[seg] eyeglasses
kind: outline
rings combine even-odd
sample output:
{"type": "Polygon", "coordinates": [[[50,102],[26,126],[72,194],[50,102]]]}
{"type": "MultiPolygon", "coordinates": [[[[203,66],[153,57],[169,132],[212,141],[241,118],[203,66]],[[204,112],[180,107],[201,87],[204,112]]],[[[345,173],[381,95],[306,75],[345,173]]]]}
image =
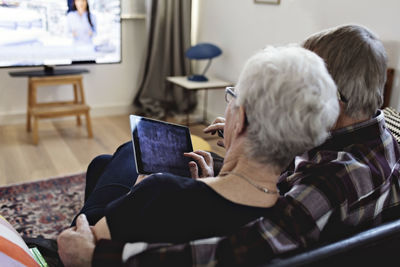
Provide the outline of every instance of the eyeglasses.
{"type": "MultiPolygon", "coordinates": [[[[237,94],[234,92],[235,88],[236,87],[226,87],[225,90],[225,100],[227,103],[231,103],[230,102],[233,98],[237,98],[237,94]]],[[[341,102],[346,103],[348,102],[347,98],[342,95],[338,89],[337,91],[337,97],[341,102]]]]}
{"type": "Polygon", "coordinates": [[[234,92],[235,88],[233,87],[226,87],[225,90],[225,100],[227,103],[231,103],[230,102],[233,98],[237,98],[237,94],[234,92]]]}
{"type": "Polygon", "coordinates": [[[347,98],[342,95],[338,89],[337,92],[337,96],[338,100],[344,103],[347,103],[348,102],[347,98]]]}

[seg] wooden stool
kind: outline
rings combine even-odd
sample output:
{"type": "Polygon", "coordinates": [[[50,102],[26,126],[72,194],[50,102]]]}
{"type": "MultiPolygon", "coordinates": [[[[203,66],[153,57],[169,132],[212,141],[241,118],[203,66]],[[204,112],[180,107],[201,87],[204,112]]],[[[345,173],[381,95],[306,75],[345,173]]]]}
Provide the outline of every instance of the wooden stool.
{"type": "Polygon", "coordinates": [[[84,115],[86,118],[86,124],[89,138],[93,137],[90,117],[89,113],[90,107],[86,105],[85,100],[82,79],[82,75],[67,75],[63,76],[29,77],[28,84],[28,97],[27,120],[27,131],[31,131],[31,116],[33,119],[33,143],[38,145],[38,119],[68,116],[76,116],[77,124],[81,125],[80,115],[84,115]],[[64,84],[73,84],[74,98],[72,101],[62,101],[39,103],[37,101],[37,89],[39,86],[60,85],[64,84]]]}

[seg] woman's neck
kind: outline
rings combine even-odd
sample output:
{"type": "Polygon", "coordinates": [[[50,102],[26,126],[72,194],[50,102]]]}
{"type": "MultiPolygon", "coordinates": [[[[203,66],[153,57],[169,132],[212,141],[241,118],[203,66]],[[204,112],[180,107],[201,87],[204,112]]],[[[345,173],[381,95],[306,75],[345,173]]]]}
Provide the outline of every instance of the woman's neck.
{"type": "Polygon", "coordinates": [[[234,160],[228,158],[224,163],[219,176],[212,178],[201,179],[218,193],[230,201],[240,204],[257,207],[270,207],[274,205],[279,195],[277,192],[277,184],[279,177],[279,173],[278,168],[266,164],[262,164],[241,156],[234,160]],[[259,188],[265,188],[269,193],[264,192],[259,188]]]}
{"type": "Polygon", "coordinates": [[[248,157],[244,148],[246,145],[245,139],[240,137],[232,146],[227,149],[222,168],[220,172],[222,173],[233,172],[243,174],[250,177],[253,181],[261,186],[267,184],[271,185],[271,183],[276,184],[278,181],[281,170],[277,167],[270,164],[260,163],[253,159],[248,157]]]}
{"type": "Polygon", "coordinates": [[[272,185],[275,187],[278,181],[280,174],[280,169],[272,165],[260,163],[256,161],[243,156],[239,156],[236,161],[232,160],[231,162],[228,158],[225,162],[220,172],[221,173],[228,173],[232,172],[241,174],[246,176],[250,178],[252,182],[253,182],[260,186],[268,188],[272,185]]]}

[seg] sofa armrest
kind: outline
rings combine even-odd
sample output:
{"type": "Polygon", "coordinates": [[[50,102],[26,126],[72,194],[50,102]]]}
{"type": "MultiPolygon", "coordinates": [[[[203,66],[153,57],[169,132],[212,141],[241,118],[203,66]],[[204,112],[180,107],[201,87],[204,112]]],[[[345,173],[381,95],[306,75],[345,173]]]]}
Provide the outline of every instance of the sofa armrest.
{"type": "Polygon", "coordinates": [[[352,263],[355,266],[389,266],[394,263],[398,264],[398,256],[400,245],[400,218],[391,222],[386,223],[364,231],[342,240],[307,251],[299,253],[293,256],[285,258],[276,258],[266,265],[276,267],[291,266],[351,266],[352,263]]]}

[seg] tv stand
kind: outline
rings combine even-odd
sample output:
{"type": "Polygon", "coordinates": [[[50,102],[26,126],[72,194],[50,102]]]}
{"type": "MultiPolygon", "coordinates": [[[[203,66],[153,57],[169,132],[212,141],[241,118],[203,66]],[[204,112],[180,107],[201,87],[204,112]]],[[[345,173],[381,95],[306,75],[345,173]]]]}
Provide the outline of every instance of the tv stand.
{"type": "Polygon", "coordinates": [[[90,107],[86,104],[85,99],[81,72],[88,72],[87,70],[66,70],[69,72],[59,72],[60,70],[55,70],[51,68],[45,69],[43,71],[21,72],[10,73],[11,76],[16,77],[28,77],[28,98],[26,128],[28,132],[32,130],[33,134],[33,142],[36,146],[38,143],[38,120],[41,119],[69,116],[76,116],[77,126],[81,125],[81,120],[80,116],[83,115],[86,119],[86,126],[89,138],[93,137],[90,117],[89,113],[90,107]],[[71,100],[43,102],[38,102],[37,95],[38,87],[53,85],[66,85],[64,84],[73,85],[73,99],[71,100]],[[31,125],[31,119],[33,119],[33,125],[31,125]],[[71,71],[76,71],[71,74],[71,71]]]}
{"type": "Polygon", "coordinates": [[[72,75],[76,75],[90,72],[86,69],[62,69],[55,68],[52,66],[43,66],[45,67],[41,70],[20,71],[17,71],[9,72],[9,75],[13,77],[40,77],[53,76],[72,75]]]}

